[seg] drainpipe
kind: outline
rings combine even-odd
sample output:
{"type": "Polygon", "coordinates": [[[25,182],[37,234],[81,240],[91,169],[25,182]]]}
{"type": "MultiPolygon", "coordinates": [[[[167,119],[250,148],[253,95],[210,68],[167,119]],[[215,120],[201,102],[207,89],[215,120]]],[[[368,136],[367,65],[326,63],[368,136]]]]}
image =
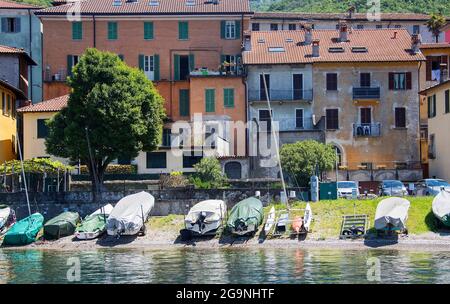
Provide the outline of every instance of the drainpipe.
{"type": "MultiPolygon", "coordinates": [[[[422,98],[420,94],[419,96],[419,117],[418,121],[419,127],[419,160],[421,165],[422,171],[423,173],[422,158],[422,152],[423,154],[422,147],[422,143],[420,133],[421,135],[421,125],[420,108],[421,100],[422,98]]],[[[418,81],[417,79],[418,85],[418,90],[421,91],[420,78],[420,73],[422,66],[423,62],[421,61],[419,62],[418,73],[418,81]]]]}
{"type": "Polygon", "coordinates": [[[94,13],[92,16],[93,20],[93,47],[96,48],[96,21],[94,13]]]}
{"type": "MultiPolygon", "coordinates": [[[[32,51],[32,28],[31,21],[32,23],[31,9],[27,9],[28,13],[29,21],[29,47],[30,57],[33,58],[32,55],[33,54],[32,51]]],[[[30,91],[30,98],[33,104],[33,85],[34,87],[33,80],[33,67],[31,64],[30,69],[30,79],[29,83],[32,84],[28,86],[28,88],[30,91]]]]}

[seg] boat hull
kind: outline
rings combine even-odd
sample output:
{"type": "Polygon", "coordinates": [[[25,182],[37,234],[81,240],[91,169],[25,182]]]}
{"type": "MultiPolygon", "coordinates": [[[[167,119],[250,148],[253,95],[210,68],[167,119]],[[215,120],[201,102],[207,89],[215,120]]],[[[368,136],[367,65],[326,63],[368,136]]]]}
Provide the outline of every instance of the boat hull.
{"type": "Polygon", "coordinates": [[[15,223],[8,231],[5,236],[2,244],[14,246],[26,245],[34,242],[36,237],[43,225],[44,218],[40,213],[36,213],[32,215],[15,223]]]}
{"type": "Polygon", "coordinates": [[[231,229],[231,233],[239,236],[243,236],[252,234],[256,233],[258,227],[255,225],[251,224],[247,226],[245,230],[242,230],[234,228],[231,229]]]}
{"type": "Polygon", "coordinates": [[[200,235],[208,235],[215,234],[221,225],[221,221],[216,221],[218,222],[208,223],[203,223],[203,229],[200,229],[200,225],[197,223],[193,224],[195,225],[190,224],[186,225],[187,227],[186,229],[190,231],[195,234],[200,235]]]}
{"type": "Polygon", "coordinates": [[[446,227],[450,227],[450,193],[446,191],[441,191],[434,199],[432,205],[432,210],[435,217],[446,227]]]}

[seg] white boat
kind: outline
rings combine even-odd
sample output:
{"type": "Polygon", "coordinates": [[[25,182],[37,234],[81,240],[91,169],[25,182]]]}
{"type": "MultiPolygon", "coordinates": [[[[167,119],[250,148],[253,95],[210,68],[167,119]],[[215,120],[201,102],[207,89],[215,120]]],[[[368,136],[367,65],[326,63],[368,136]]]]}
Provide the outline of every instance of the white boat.
{"type": "Polygon", "coordinates": [[[378,205],[376,210],[375,221],[375,226],[376,230],[402,230],[406,229],[406,223],[408,216],[408,211],[410,206],[410,202],[403,198],[393,197],[382,200],[378,205]]]}
{"type": "Polygon", "coordinates": [[[5,207],[0,209],[0,230],[3,229],[3,228],[7,222],[11,212],[11,209],[9,207],[5,207]]]}
{"type": "Polygon", "coordinates": [[[83,221],[80,226],[77,227],[75,234],[76,238],[80,240],[89,240],[94,239],[98,237],[105,232],[106,228],[106,220],[112,211],[114,207],[110,204],[109,204],[100,208],[91,214],[86,217],[83,221]]]}
{"type": "Polygon", "coordinates": [[[106,226],[108,235],[114,236],[127,235],[135,235],[141,232],[145,234],[145,223],[154,205],[155,201],[154,197],[145,191],[124,197],[118,202],[107,219],[107,224],[106,226]]]}
{"type": "Polygon", "coordinates": [[[272,228],[275,222],[276,212],[274,207],[272,205],[272,207],[269,212],[268,215],[264,228],[264,231],[266,235],[267,235],[272,228]]]}
{"type": "Polygon", "coordinates": [[[204,235],[210,233],[214,233],[222,224],[226,215],[226,205],[224,201],[220,200],[207,200],[198,203],[191,208],[188,214],[185,219],[185,225],[186,229],[190,231],[200,235],[204,235]]]}
{"type": "Polygon", "coordinates": [[[432,205],[432,209],[433,213],[438,220],[446,227],[450,227],[450,192],[448,192],[444,190],[442,190],[434,199],[432,205]]]}
{"type": "Polygon", "coordinates": [[[303,220],[303,226],[306,231],[306,232],[310,232],[309,231],[313,216],[311,207],[309,203],[306,206],[304,215],[303,220]]]}

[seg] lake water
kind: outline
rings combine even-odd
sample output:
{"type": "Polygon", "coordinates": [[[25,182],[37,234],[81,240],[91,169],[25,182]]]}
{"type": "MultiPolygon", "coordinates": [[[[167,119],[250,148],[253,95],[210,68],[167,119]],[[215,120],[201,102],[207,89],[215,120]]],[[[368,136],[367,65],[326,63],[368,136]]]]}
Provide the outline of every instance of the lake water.
{"type": "Polygon", "coordinates": [[[70,278],[77,278],[72,274],[79,273],[80,283],[374,283],[367,279],[367,273],[371,274],[370,278],[376,278],[377,272],[382,283],[450,283],[450,252],[423,252],[376,250],[313,250],[291,249],[193,249],[143,250],[118,250],[114,249],[87,251],[0,250],[0,283],[70,283],[67,278],[68,271],[70,278]],[[80,273],[75,270],[78,260],[80,273]]]}

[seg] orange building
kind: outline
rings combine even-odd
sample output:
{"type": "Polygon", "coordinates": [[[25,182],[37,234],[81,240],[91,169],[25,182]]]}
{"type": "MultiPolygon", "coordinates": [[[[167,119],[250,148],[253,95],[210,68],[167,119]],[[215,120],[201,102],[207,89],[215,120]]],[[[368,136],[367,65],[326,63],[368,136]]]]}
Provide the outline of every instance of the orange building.
{"type": "MultiPolygon", "coordinates": [[[[69,93],[69,88],[65,82],[73,67],[87,48],[93,47],[118,54],[128,65],[140,68],[152,80],[165,100],[166,113],[172,122],[180,120],[191,121],[194,114],[201,113],[213,119],[220,120],[246,121],[245,88],[242,79],[241,52],[244,29],[248,28],[252,14],[248,0],[235,0],[148,0],[144,1],[130,0],[87,0],[80,3],[79,12],[80,20],[68,20],[67,14],[78,10],[75,3],[62,4],[36,12],[43,24],[43,53],[44,85],[43,89],[44,101],[69,93]]],[[[168,156],[160,158],[165,160],[155,165],[147,163],[149,158],[142,154],[137,159],[148,159],[139,169],[140,173],[164,173],[185,168],[182,164],[169,166],[168,156]]],[[[218,152],[219,156],[234,155],[237,149],[231,144],[227,151],[218,152]]]]}

